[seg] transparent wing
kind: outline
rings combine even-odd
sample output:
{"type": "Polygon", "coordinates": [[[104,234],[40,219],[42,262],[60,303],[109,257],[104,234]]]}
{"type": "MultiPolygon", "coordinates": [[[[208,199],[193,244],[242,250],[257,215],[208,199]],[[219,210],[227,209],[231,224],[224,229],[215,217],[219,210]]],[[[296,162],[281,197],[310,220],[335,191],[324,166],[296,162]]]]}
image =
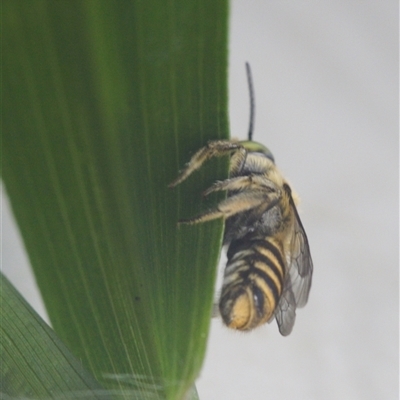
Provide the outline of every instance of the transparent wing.
{"type": "Polygon", "coordinates": [[[311,286],[313,269],[313,265],[307,237],[291,195],[290,192],[288,192],[292,209],[294,213],[294,218],[291,242],[290,247],[290,253],[287,273],[282,294],[275,312],[275,316],[281,333],[283,336],[290,334],[294,324],[296,313],[296,308],[305,306],[307,302],[311,286]]]}
{"type": "Polygon", "coordinates": [[[291,246],[290,263],[288,268],[288,272],[290,277],[291,290],[293,291],[297,307],[302,307],[306,305],[311,287],[313,268],[313,264],[311,256],[307,237],[295,206],[292,199],[291,201],[295,216],[293,234],[291,242],[291,246]]]}
{"type": "MultiPolygon", "coordinates": [[[[290,286],[285,289],[284,290],[277,307],[275,311],[275,316],[281,335],[286,336],[290,334],[293,328],[295,322],[296,314],[296,305],[295,298],[290,286]]],[[[290,280],[290,276],[286,281],[290,280]]]]}

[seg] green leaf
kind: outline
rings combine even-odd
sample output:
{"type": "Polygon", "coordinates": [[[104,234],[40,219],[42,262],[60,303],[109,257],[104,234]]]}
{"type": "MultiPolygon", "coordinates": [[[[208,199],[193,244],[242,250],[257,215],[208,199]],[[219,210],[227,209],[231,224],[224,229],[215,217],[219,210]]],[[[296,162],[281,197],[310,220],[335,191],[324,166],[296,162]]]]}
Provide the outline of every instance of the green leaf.
{"type": "Polygon", "coordinates": [[[75,396],[84,399],[108,398],[102,388],[82,366],[80,362],[75,358],[55,334],[18,293],[4,276],[0,273],[0,397],[9,396],[21,398],[29,396],[39,398],[52,397],[63,398],[75,396]]]}
{"type": "Polygon", "coordinates": [[[105,0],[56,2],[44,1],[11,1],[3,3],[3,179],[54,329],[74,353],[105,387],[120,389],[135,386],[145,394],[149,386],[159,388],[158,398],[179,399],[190,389],[201,368],[209,328],[217,263],[221,244],[222,220],[197,226],[177,226],[178,219],[192,216],[216,203],[218,196],[204,202],[199,194],[213,181],[227,176],[227,160],[215,160],[173,191],[167,188],[192,153],[211,139],[227,138],[227,0],[164,1],[158,0],[115,1],[105,0]]]}

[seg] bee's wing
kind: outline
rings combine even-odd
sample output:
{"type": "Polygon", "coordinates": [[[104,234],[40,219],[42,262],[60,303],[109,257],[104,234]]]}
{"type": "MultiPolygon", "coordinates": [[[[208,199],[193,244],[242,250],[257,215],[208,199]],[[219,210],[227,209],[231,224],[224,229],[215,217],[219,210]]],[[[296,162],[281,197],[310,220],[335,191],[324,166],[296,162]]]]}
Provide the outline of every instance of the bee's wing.
{"type": "MultiPolygon", "coordinates": [[[[296,305],[295,298],[293,292],[289,286],[288,288],[284,289],[277,307],[275,311],[275,316],[281,335],[286,336],[290,334],[294,325],[295,320],[296,316],[296,305]]],[[[290,280],[290,276],[288,279],[290,280]]]]}
{"type": "Polygon", "coordinates": [[[295,214],[294,223],[293,236],[291,241],[290,262],[288,269],[289,277],[290,275],[290,283],[292,291],[293,291],[297,307],[302,307],[306,305],[311,287],[313,268],[313,264],[311,256],[307,237],[296,208],[292,199],[291,198],[292,208],[295,214]]]}
{"type": "Polygon", "coordinates": [[[288,268],[282,294],[276,310],[275,315],[281,334],[285,336],[289,334],[293,327],[295,319],[295,311],[297,307],[303,307],[307,303],[312,281],[313,265],[308,242],[307,236],[303,227],[293,200],[289,192],[291,206],[294,213],[293,232],[291,241],[290,254],[288,262],[288,268]]]}

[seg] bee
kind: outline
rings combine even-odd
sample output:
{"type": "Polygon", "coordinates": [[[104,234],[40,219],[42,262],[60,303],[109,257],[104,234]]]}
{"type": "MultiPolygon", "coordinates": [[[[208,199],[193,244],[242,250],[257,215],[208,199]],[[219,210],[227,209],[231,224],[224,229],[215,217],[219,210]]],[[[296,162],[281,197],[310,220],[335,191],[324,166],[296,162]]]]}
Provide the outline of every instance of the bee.
{"type": "Polygon", "coordinates": [[[309,247],[308,239],[296,208],[297,197],[292,191],[291,187],[276,167],[274,157],[268,148],[252,140],[254,113],[254,94],[249,64],[245,63],[250,95],[250,119],[248,141],[224,140],[210,141],[207,145],[196,152],[177,178],[169,186],[174,188],[202,166],[209,158],[230,155],[229,178],[215,183],[202,194],[206,196],[214,192],[227,191],[227,198],[219,203],[217,207],[192,218],[178,221],[179,223],[192,224],[202,223],[219,218],[225,219],[225,227],[223,245],[228,246],[227,258],[219,304],[219,312],[225,325],[233,329],[249,331],[275,318],[281,334],[285,336],[290,334],[294,325],[297,307],[303,307],[307,303],[312,281],[313,265],[309,247]]]}

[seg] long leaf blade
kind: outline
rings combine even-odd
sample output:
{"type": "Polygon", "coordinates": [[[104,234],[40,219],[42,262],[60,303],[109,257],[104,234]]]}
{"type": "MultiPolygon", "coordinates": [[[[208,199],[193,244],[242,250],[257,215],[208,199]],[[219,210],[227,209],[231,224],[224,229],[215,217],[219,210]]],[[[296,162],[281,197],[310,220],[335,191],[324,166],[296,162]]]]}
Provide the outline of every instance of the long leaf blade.
{"type": "Polygon", "coordinates": [[[4,276],[0,273],[0,393],[0,397],[7,396],[18,398],[26,397],[45,398],[51,397],[64,398],[78,397],[85,399],[104,399],[109,398],[102,387],[70,352],[54,333],[18,293],[4,276]]]}
{"type": "Polygon", "coordinates": [[[211,139],[226,137],[227,1],[147,1],[115,2],[105,1],[53,1],[11,2],[4,5],[4,100],[3,177],[41,290],[53,325],[60,336],[106,386],[119,388],[126,387],[126,374],[144,378],[141,388],[145,394],[147,384],[160,386],[160,398],[181,398],[197,375],[203,358],[210,317],[215,271],[221,240],[222,220],[199,227],[176,227],[178,218],[192,216],[203,207],[199,194],[216,176],[223,177],[227,167],[226,161],[215,162],[173,192],[167,188],[191,153],[211,139]]]}

